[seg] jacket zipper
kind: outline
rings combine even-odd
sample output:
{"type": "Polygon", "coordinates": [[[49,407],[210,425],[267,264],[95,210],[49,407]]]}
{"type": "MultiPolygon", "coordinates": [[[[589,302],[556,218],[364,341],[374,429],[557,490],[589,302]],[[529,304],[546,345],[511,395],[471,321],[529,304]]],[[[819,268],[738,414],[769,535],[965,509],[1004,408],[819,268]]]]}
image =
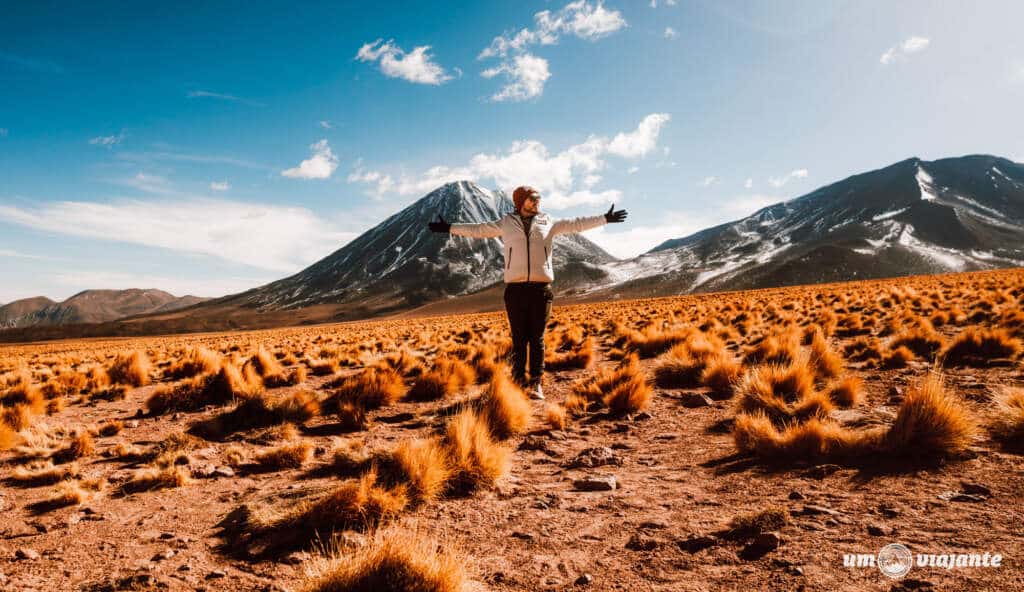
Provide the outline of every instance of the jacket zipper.
{"type": "Polygon", "coordinates": [[[523,229],[526,240],[526,244],[527,266],[527,282],[531,281],[530,280],[530,252],[529,233],[526,228],[525,223],[520,216],[520,221],[523,229]]]}
{"type": "Polygon", "coordinates": [[[508,259],[506,263],[506,269],[510,268],[511,259],[512,255],[512,247],[509,247],[509,252],[508,259]]]}

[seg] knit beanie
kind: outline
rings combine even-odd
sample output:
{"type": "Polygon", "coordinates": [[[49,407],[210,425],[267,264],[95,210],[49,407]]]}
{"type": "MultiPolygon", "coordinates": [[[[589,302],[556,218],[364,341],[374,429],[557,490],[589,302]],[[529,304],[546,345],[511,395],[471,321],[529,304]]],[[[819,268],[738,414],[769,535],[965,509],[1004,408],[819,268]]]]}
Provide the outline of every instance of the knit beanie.
{"type": "Polygon", "coordinates": [[[527,186],[520,186],[515,189],[512,196],[515,209],[518,212],[522,207],[525,201],[528,196],[538,192],[533,187],[527,186]]]}

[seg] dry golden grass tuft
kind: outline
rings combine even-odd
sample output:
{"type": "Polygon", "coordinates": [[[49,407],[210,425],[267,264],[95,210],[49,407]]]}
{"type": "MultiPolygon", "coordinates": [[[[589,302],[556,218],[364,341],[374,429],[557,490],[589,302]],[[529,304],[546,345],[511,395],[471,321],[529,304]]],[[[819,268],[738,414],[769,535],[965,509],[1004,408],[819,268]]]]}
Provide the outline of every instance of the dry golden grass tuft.
{"type": "Polygon", "coordinates": [[[790,514],[785,508],[774,506],[755,512],[737,515],[731,519],[727,533],[730,538],[752,538],[762,533],[780,530],[790,524],[790,514]]]}
{"type": "Polygon", "coordinates": [[[914,360],[916,356],[913,351],[904,345],[900,345],[881,355],[878,366],[883,369],[896,369],[906,367],[910,361],[914,360]]]}
{"type": "Polygon", "coordinates": [[[121,355],[117,357],[111,366],[106,370],[111,382],[117,384],[124,384],[137,387],[146,385],[150,383],[150,360],[144,352],[137,350],[125,355],[121,355]]]}
{"type": "Polygon", "coordinates": [[[685,341],[690,334],[690,330],[684,329],[664,329],[653,326],[649,326],[641,331],[631,331],[624,336],[623,349],[627,352],[635,352],[640,358],[649,358],[659,355],[678,343],[685,341]]]}
{"type": "Polygon", "coordinates": [[[48,461],[43,463],[20,467],[16,467],[11,473],[7,480],[11,483],[23,487],[35,487],[45,485],[51,485],[66,480],[77,478],[80,474],[80,468],[76,463],[60,466],[55,466],[48,461]]]}
{"type": "Polygon", "coordinates": [[[418,377],[413,385],[409,390],[406,395],[407,400],[420,402],[437,400],[449,397],[456,391],[456,381],[454,376],[435,369],[424,373],[418,377]]]}
{"type": "Polygon", "coordinates": [[[249,399],[262,393],[264,388],[260,377],[252,372],[244,373],[232,364],[223,364],[215,374],[202,375],[170,387],[164,387],[152,393],[145,403],[151,415],[158,415],[176,410],[187,411],[197,410],[207,405],[225,405],[233,401],[249,399]]]}
{"type": "Polygon", "coordinates": [[[815,390],[813,374],[805,361],[801,360],[787,366],[771,365],[760,365],[748,370],[736,388],[738,398],[737,407],[740,412],[747,413],[762,412],[779,425],[794,421],[803,421],[812,417],[823,417],[834,407],[827,396],[815,390]]]}
{"type": "Polygon", "coordinates": [[[938,333],[927,319],[914,318],[910,327],[896,335],[888,344],[889,350],[894,350],[904,345],[917,356],[927,360],[933,360],[938,352],[942,349],[946,340],[938,333]]]}
{"type": "Polygon", "coordinates": [[[67,445],[53,453],[51,457],[54,463],[58,464],[62,464],[94,454],[95,450],[95,446],[93,438],[87,431],[83,431],[72,438],[72,439],[67,445]]]}
{"type": "Polygon", "coordinates": [[[585,396],[578,394],[571,394],[566,397],[563,406],[567,414],[573,417],[579,417],[586,414],[590,405],[590,400],[585,396]]]}
{"type": "Polygon", "coordinates": [[[292,444],[286,444],[258,453],[254,458],[254,462],[263,470],[279,470],[300,468],[312,458],[314,446],[309,441],[300,441],[292,444]]]}
{"type": "Polygon", "coordinates": [[[800,354],[800,348],[801,336],[799,331],[793,328],[789,328],[780,332],[769,335],[744,350],[743,362],[748,365],[763,364],[786,365],[795,362],[800,354]]]}
{"type": "Polygon", "coordinates": [[[889,454],[907,458],[939,460],[955,456],[965,451],[971,443],[976,432],[976,425],[959,399],[946,390],[939,375],[931,374],[918,384],[909,389],[900,406],[895,421],[886,434],[883,443],[889,454]]]}
{"type": "Polygon", "coordinates": [[[432,501],[444,493],[453,474],[452,462],[448,451],[443,442],[435,438],[413,439],[402,441],[390,454],[387,458],[382,460],[380,470],[386,480],[397,485],[406,485],[414,502],[423,504],[432,501]]]}
{"type": "Polygon", "coordinates": [[[162,468],[143,469],[136,471],[133,477],[121,485],[120,491],[125,494],[161,489],[180,487],[191,483],[191,478],[188,470],[181,466],[173,465],[162,468]]]}
{"type": "Polygon", "coordinates": [[[555,372],[572,369],[585,369],[590,367],[594,360],[593,340],[588,338],[579,345],[570,345],[571,349],[563,352],[555,352],[545,358],[545,366],[547,370],[555,372]]]}
{"type": "Polygon", "coordinates": [[[355,403],[365,409],[375,409],[393,404],[401,399],[406,392],[406,388],[401,374],[389,366],[373,366],[343,380],[337,390],[332,394],[331,401],[335,404],[346,402],[355,403]]]}
{"type": "Polygon", "coordinates": [[[369,544],[352,553],[336,554],[324,561],[306,581],[303,588],[305,592],[463,592],[467,577],[463,570],[464,561],[454,553],[443,548],[439,550],[432,537],[406,531],[390,530],[378,532],[369,544]]]}
{"type": "Polygon", "coordinates": [[[826,394],[833,404],[839,407],[849,408],[858,405],[862,398],[862,386],[863,382],[860,377],[853,375],[849,375],[833,381],[827,386],[826,394]]]}
{"type": "Polygon", "coordinates": [[[726,352],[709,359],[701,376],[701,383],[711,389],[711,397],[718,400],[731,398],[734,394],[734,389],[742,374],[742,366],[728,353],[726,352]]]}
{"type": "Polygon", "coordinates": [[[454,471],[452,487],[456,492],[465,493],[475,490],[492,487],[498,479],[508,471],[511,453],[509,449],[494,440],[491,435],[491,430],[486,420],[482,418],[472,409],[464,409],[446,425],[445,442],[450,454],[454,471]]]}
{"type": "Polygon", "coordinates": [[[410,504],[406,488],[402,486],[388,488],[379,484],[377,469],[371,469],[356,480],[343,483],[322,498],[313,502],[304,502],[288,514],[257,529],[272,533],[290,531],[309,541],[328,538],[333,531],[346,528],[369,528],[398,515],[410,504]]]}
{"type": "Polygon", "coordinates": [[[97,432],[100,437],[110,437],[119,434],[123,428],[123,422],[115,419],[104,422],[99,428],[97,432]]]}
{"type": "Polygon", "coordinates": [[[825,462],[844,463],[867,462],[878,450],[879,433],[874,431],[854,432],[832,422],[813,418],[801,423],[788,423],[780,430],[768,415],[760,411],[752,413],[741,413],[736,416],[733,432],[734,443],[739,451],[753,454],[765,463],[783,465],[825,462]]]}
{"type": "Polygon", "coordinates": [[[971,327],[961,332],[940,357],[944,366],[970,366],[983,367],[992,365],[1002,360],[1011,360],[1019,356],[1024,347],[1020,339],[1016,338],[1005,329],[1000,328],[990,329],[981,329],[971,327]]]}
{"type": "Polygon", "coordinates": [[[493,377],[488,389],[480,399],[480,417],[490,426],[491,432],[496,438],[503,440],[524,433],[529,425],[532,414],[532,406],[524,392],[507,377],[502,372],[493,377]]]}
{"type": "Polygon", "coordinates": [[[206,348],[199,347],[188,349],[181,358],[169,366],[164,372],[165,378],[177,380],[203,374],[209,374],[219,371],[221,360],[219,354],[206,348]]]}
{"type": "Polygon", "coordinates": [[[567,423],[567,411],[563,406],[556,404],[548,404],[545,408],[545,415],[544,413],[545,422],[551,429],[560,430],[565,430],[567,423]]]}
{"type": "Polygon", "coordinates": [[[812,335],[810,346],[810,355],[809,362],[814,371],[815,378],[818,380],[824,380],[834,378],[840,375],[844,369],[844,363],[843,358],[833,351],[830,347],[826,338],[820,329],[815,329],[812,335]]]}
{"type": "Polygon", "coordinates": [[[996,405],[997,415],[991,430],[994,436],[1006,449],[1016,452],[1024,452],[1024,388],[1016,387],[1010,387],[1005,389],[996,397],[996,405]]]}

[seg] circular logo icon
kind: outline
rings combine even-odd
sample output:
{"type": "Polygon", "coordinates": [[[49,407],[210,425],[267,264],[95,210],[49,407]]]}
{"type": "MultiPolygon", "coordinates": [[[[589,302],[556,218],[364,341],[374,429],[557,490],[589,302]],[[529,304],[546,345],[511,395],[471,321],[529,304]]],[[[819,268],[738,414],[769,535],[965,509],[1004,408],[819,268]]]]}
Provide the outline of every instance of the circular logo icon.
{"type": "Polygon", "coordinates": [[[901,578],[909,572],[912,566],[912,555],[909,549],[905,545],[895,543],[887,545],[880,550],[877,556],[877,566],[883,574],[891,578],[896,579],[901,578]]]}

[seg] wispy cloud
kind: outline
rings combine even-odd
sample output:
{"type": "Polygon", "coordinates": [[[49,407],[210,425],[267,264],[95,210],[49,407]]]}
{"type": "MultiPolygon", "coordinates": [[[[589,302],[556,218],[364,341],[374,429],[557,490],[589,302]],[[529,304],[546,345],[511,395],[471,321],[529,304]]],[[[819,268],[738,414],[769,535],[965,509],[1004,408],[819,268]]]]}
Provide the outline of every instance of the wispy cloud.
{"type": "Polygon", "coordinates": [[[175,152],[159,151],[132,152],[128,151],[122,151],[117,154],[117,158],[131,162],[146,163],[161,161],[178,161],[205,164],[225,164],[245,168],[265,170],[277,170],[273,167],[225,155],[211,155],[191,154],[175,152]]]}
{"type": "Polygon", "coordinates": [[[212,181],[209,186],[211,190],[217,191],[221,192],[229,190],[231,186],[229,182],[225,181],[212,181]]]}
{"type": "Polygon", "coordinates": [[[504,152],[475,154],[462,166],[434,166],[419,175],[394,177],[381,171],[369,170],[358,160],[355,169],[348,177],[349,183],[365,183],[373,186],[372,194],[378,197],[392,193],[404,196],[421,195],[447,182],[465,179],[492,183],[499,188],[508,191],[521,184],[531,184],[543,193],[545,208],[556,210],[582,205],[604,204],[623,199],[619,189],[596,189],[591,186],[600,181],[599,172],[606,167],[609,156],[632,160],[642,158],[656,149],[660,129],[671,119],[667,113],[654,113],[645,117],[634,130],[617,134],[613,138],[591,135],[583,142],[553,154],[543,143],[533,140],[516,141],[504,152]]]}
{"type": "Polygon", "coordinates": [[[543,92],[544,85],[550,76],[547,60],[528,51],[530,45],[553,45],[565,34],[591,41],[600,39],[628,26],[620,11],[606,9],[601,1],[591,4],[586,0],[577,0],[566,5],[556,12],[545,10],[534,14],[534,29],[524,28],[516,32],[510,32],[494,38],[489,46],[480,52],[478,60],[496,58],[500,60],[499,65],[485,70],[481,73],[485,78],[492,78],[502,73],[507,81],[506,86],[491,97],[492,101],[522,101],[540,96],[543,92]]]}
{"type": "Polygon", "coordinates": [[[201,89],[187,92],[186,97],[190,99],[203,98],[207,98],[226,101],[235,102],[251,106],[260,107],[266,106],[264,104],[256,101],[230,94],[215,92],[201,89]]]}
{"type": "Polygon", "coordinates": [[[508,83],[490,98],[494,101],[522,101],[538,97],[543,93],[544,85],[550,77],[550,73],[547,60],[528,53],[524,53],[503,62],[499,66],[485,70],[480,74],[486,78],[492,78],[498,75],[504,75],[508,83]]]}
{"type": "Polygon", "coordinates": [[[706,176],[699,184],[699,185],[706,188],[716,184],[720,182],[719,177],[715,176],[706,176]]]}
{"type": "Polygon", "coordinates": [[[52,260],[52,258],[44,256],[25,253],[16,250],[0,248],[0,257],[37,260],[52,260]]]}
{"type": "Polygon", "coordinates": [[[930,44],[930,39],[924,37],[914,36],[907,39],[897,46],[890,47],[887,51],[882,54],[879,61],[884,65],[888,65],[900,59],[905,59],[908,55],[924,51],[930,44]]]}
{"type": "Polygon", "coordinates": [[[60,74],[64,72],[64,68],[58,64],[51,61],[28,57],[0,51],[0,61],[15,65],[24,69],[41,73],[60,74]]]}
{"type": "Polygon", "coordinates": [[[49,202],[33,207],[0,206],[0,221],[59,234],[155,247],[203,255],[277,272],[292,272],[321,258],[354,237],[354,233],[340,231],[324,222],[322,218],[303,208],[281,207],[205,198],[176,198],[156,202],[132,200],[107,202],[69,201],[49,202]]]}
{"type": "Polygon", "coordinates": [[[797,169],[788,173],[788,174],[777,177],[770,177],[768,181],[771,186],[775,188],[779,188],[785,185],[789,182],[796,179],[804,179],[808,177],[809,173],[807,169],[797,169]]]}
{"type": "Polygon", "coordinates": [[[413,83],[435,85],[440,85],[454,78],[440,66],[432,60],[432,56],[428,53],[431,46],[420,46],[407,53],[390,40],[385,42],[381,38],[373,42],[364,44],[357,53],[356,59],[366,62],[379,62],[382,73],[391,78],[399,78],[413,83]]]}
{"type": "Polygon", "coordinates": [[[319,126],[324,129],[333,129],[334,125],[333,123],[327,120],[323,120],[319,121],[319,126]]]}
{"type": "Polygon", "coordinates": [[[309,146],[312,152],[311,158],[302,161],[297,167],[283,170],[280,175],[290,178],[309,179],[328,179],[338,167],[338,161],[325,138],[309,146]]]}
{"type": "Polygon", "coordinates": [[[674,28],[670,27],[666,27],[663,33],[664,38],[668,39],[672,39],[678,36],[678,32],[674,28]]]}
{"type": "Polygon", "coordinates": [[[89,144],[106,148],[110,148],[122,142],[128,135],[122,130],[119,134],[115,135],[94,137],[89,140],[89,144]]]}

